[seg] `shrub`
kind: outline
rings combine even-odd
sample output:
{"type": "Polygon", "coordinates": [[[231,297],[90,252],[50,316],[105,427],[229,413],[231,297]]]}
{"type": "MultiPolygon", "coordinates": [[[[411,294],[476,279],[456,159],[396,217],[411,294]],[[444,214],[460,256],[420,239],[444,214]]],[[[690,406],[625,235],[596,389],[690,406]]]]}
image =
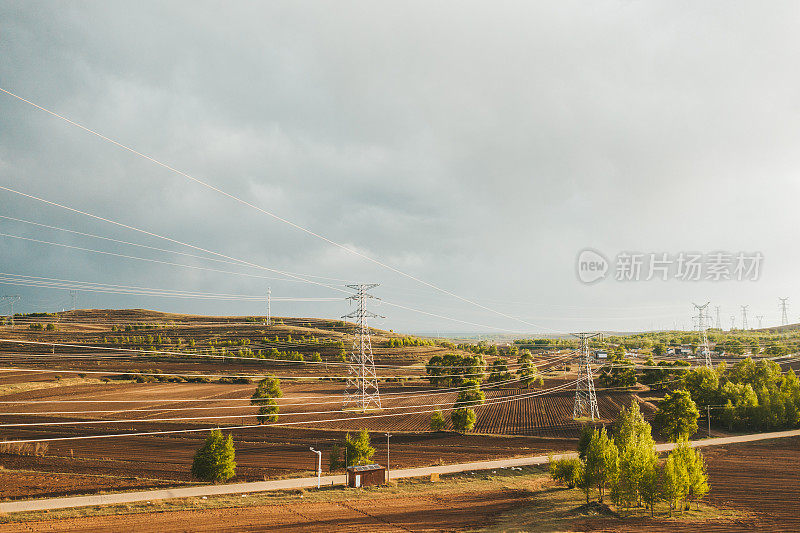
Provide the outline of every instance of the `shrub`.
{"type": "Polygon", "coordinates": [[[566,484],[570,488],[574,488],[577,484],[579,479],[578,478],[582,465],[581,461],[576,458],[564,458],[556,460],[550,459],[550,473],[551,477],[554,481],[566,484]]]}
{"type": "Polygon", "coordinates": [[[431,415],[430,426],[431,431],[442,431],[445,427],[446,423],[441,411],[437,410],[431,415]]]}

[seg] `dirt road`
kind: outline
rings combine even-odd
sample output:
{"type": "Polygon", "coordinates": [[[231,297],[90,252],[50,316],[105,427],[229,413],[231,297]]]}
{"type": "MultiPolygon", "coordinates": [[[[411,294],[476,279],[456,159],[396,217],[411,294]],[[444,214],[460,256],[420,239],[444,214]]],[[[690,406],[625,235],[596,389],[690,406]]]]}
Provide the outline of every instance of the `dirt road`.
{"type": "MultiPolygon", "coordinates": [[[[317,477],[222,485],[209,485],[160,490],[50,499],[19,501],[0,503],[0,512],[8,513],[26,511],[50,510],[64,508],[127,503],[165,499],[267,491],[294,488],[311,488],[317,485],[317,477]]],[[[469,471],[487,470],[517,466],[545,464],[549,461],[548,456],[538,456],[418,468],[392,470],[391,475],[392,479],[427,476],[433,473],[442,474],[469,471]]],[[[714,446],[800,436],[800,430],[786,431],[736,436],[692,441],[692,445],[697,447],[714,446]]],[[[321,482],[326,485],[344,483],[344,476],[324,476],[321,482]]],[[[668,451],[675,446],[671,443],[656,445],[657,451],[668,451]]]]}

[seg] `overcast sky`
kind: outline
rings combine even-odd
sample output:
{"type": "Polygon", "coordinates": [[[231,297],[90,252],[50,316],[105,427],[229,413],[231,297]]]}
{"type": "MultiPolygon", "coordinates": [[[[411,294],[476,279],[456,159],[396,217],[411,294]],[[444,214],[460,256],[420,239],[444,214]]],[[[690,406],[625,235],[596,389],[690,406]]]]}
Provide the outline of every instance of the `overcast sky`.
{"type": "MultiPolygon", "coordinates": [[[[691,301],[718,304],[726,328],[743,303],[749,305],[750,325],[779,323],[778,297],[789,297],[791,323],[800,315],[796,273],[800,258],[797,241],[800,152],[800,5],[795,2],[558,2],[0,2],[0,86],[225,191],[411,275],[491,309],[481,308],[399,275],[225,197],[0,92],[0,184],[265,267],[336,279],[319,281],[341,287],[343,280],[382,283],[373,293],[389,302],[483,326],[438,318],[387,305],[375,309],[387,317],[373,324],[401,331],[492,331],[486,326],[515,331],[631,330],[691,325],[691,301]],[[764,258],[758,281],[616,281],[612,277],[587,286],[576,277],[576,257],[585,248],[597,249],[611,261],[621,252],[761,252],[764,258]]],[[[342,293],[323,286],[165,265],[0,237],[0,270],[4,273],[212,293],[263,294],[269,285],[275,297],[340,297],[342,293]]],[[[0,190],[0,215],[185,252],[194,251],[0,190]]],[[[267,271],[203,261],[0,219],[0,232],[139,257],[278,278],[267,271]]],[[[134,307],[213,314],[261,314],[264,304],[81,293],[79,307],[134,307]]],[[[55,310],[68,305],[67,291],[4,285],[0,292],[23,295],[20,311],[55,310]]],[[[273,302],[274,314],[335,317],[350,311],[346,302],[273,302]]]]}

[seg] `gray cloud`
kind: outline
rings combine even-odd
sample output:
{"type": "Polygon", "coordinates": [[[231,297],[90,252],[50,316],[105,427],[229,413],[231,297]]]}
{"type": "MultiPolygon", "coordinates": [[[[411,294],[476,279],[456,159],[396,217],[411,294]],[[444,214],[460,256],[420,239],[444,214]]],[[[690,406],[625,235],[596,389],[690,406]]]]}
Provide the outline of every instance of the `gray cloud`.
{"type": "MultiPolygon", "coordinates": [[[[792,268],[800,259],[789,233],[797,221],[798,73],[797,4],[635,2],[471,3],[292,2],[248,3],[0,2],[0,85],[284,217],[459,294],[554,329],[662,327],[688,321],[691,300],[711,299],[730,314],[740,302],[776,321],[778,296],[795,297],[792,268]],[[574,279],[574,256],[587,245],[613,255],[620,251],[759,250],[766,254],[763,278],[756,283],[602,283],[587,288],[574,279]]],[[[378,292],[389,300],[464,320],[513,329],[532,328],[445,297],[246,208],[5,95],[0,95],[0,183],[263,265],[322,276],[383,282],[378,292]]],[[[277,295],[328,296],[338,294],[318,287],[203,272],[99,256],[1,238],[2,271],[86,280],[220,292],[262,293],[269,282],[277,295]]],[[[157,246],[157,241],[0,192],[0,213],[157,246]]],[[[86,305],[143,307],[214,313],[257,313],[259,305],[85,296],[86,305]]],[[[467,326],[384,307],[387,328],[420,330],[463,329],[467,326]]],[[[1,221],[0,231],[125,253],[130,249],[1,221]]],[[[348,310],[343,304],[294,304],[276,312],[336,316],[348,310]]],[[[26,294],[28,310],[64,292],[7,288],[26,294]]],[[[171,259],[163,254],[136,251],[148,257],[171,259]]]]}

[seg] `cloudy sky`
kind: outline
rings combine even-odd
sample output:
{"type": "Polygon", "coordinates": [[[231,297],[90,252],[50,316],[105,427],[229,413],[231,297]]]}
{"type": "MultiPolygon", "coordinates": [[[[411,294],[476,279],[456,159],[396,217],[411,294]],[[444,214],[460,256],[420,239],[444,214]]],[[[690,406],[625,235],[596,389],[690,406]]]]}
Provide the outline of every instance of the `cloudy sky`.
{"type": "MultiPolygon", "coordinates": [[[[0,185],[263,267],[286,271],[321,284],[307,283],[259,268],[216,262],[112,242],[8,219],[0,220],[0,271],[9,274],[217,294],[263,295],[268,285],[276,298],[340,298],[345,280],[382,283],[373,293],[385,300],[377,326],[403,331],[560,331],[691,327],[692,301],[720,306],[723,326],[746,303],[751,327],[762,314],[765,325],[780,322],[778,297],[789,297],[791,323],[800,313],[796,276],[800,141],[800,7],[797,3],[715,2],[169,2],[0,2],[0,87],[282,218],[395,269],[388,269],[190,180],[17,99],[0,92],[0,185]],[[758,280],[726,281],[651,280],[627,281],[616,281],[617,256],[622,253],[763,253],[758,280]],[[597,250],[610,261],[607,278],[589,286],[576,276],[576,257],[585,247],[597,250]],[[143,261],[25,240],[20,237],[183,265],[143,261]]],[[[201,252],[0,189],[0,215],[129,242],[206,256],[201,252]]],[[[190,299],[81,292],[79,307],[132,307],[215,314],[263,314],[263,301],[190,299]]],[[[2,294],[21,294],[20,311],[59,309],[69,305],[67,289],[1,285],[2,294]]],[[[276,302],[274,314],[335,317],[350,311],[346,301],[276,302]]]]}

